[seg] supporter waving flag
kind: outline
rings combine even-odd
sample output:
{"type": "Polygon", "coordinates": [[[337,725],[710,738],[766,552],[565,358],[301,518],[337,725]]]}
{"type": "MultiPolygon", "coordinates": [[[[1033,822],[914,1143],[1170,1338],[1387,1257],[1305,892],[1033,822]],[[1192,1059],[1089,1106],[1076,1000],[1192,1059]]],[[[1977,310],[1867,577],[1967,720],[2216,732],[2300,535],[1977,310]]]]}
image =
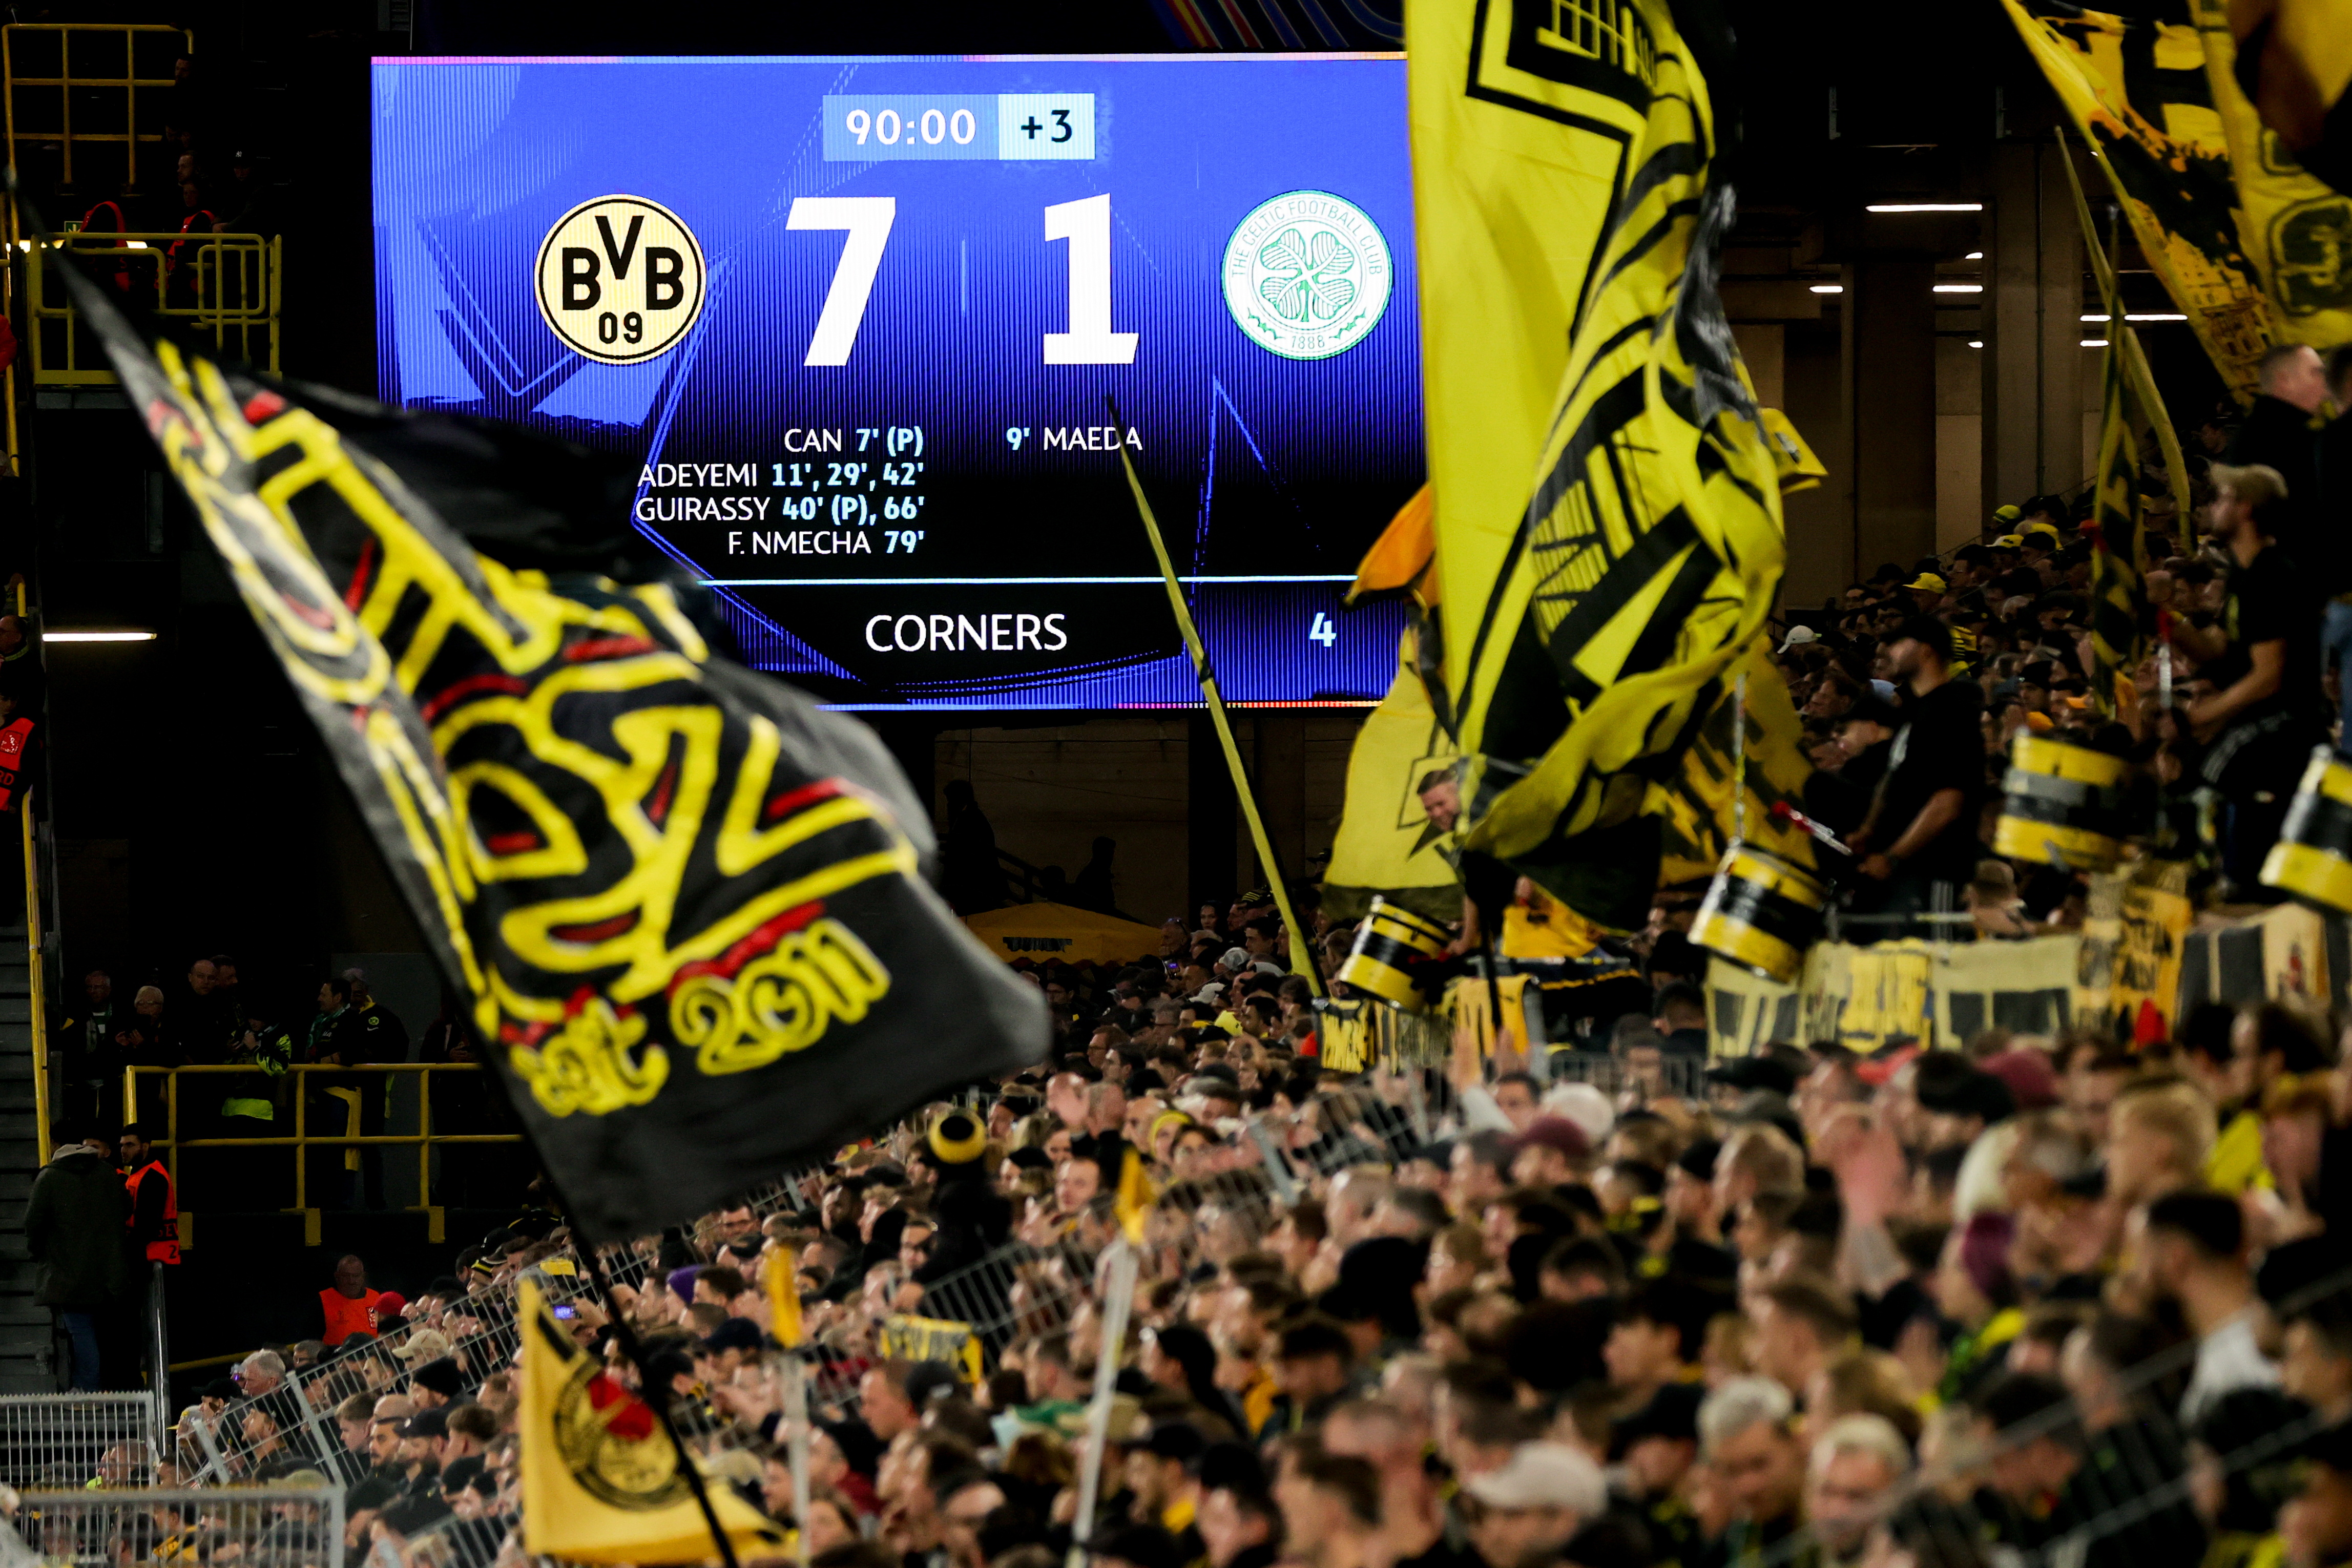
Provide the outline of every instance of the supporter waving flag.
{"type": "MultiPolygon", "coordinates": [[[[1733,217],[1733,194],[1719,174],[1717,119],[1701,55],[1728,52],[1727,37],[1686,37],[1664,0],[1618,5],[1589,46],[1551,33],[1528,5],[1486,8],[1437,7],[1469,41],[1469,98],[1523,106],[1529,127],[1549,119],[1595,128],[1583,144],[1582,190],[1610,194],[1586,234],[1592,267],[1579,279],[1565,370],[1511,512],[1467,514],[1448,484],[1441,448],[1478,435],[1441,423],[1440,361],[1432,356],[1431,441],[1450,706],[1463,752],[1464,847],[1502,860],[1593,921],[1627,929],[1645,920],[1660,873],[1659,786],[1675,775],[1692,738],[1727,694],[1735,664],[1755,645],[1778,593],[1785,557],[1778,474],[1759,412],[1716,292],[1717,249],[1733,217]]],[[[1425,76],[1414,40],[1417,192],[1489,178],[1508,185],[1518,164],[1443,134],[1449,123],[1424,101],[1465,87],[1425,76]]],[[[1563,246],[1577,238],[1565,217],[1545,231],[1563,246]]],[[[1449,328],[1431,303],[1432,340],[1449,328]]],[[[1498,334],[1480,343],[1499,362],[1498,334]]],[[[1512,339],[1510,354],[1540,350],[1512,339]]]]}
{"type": "MultiPolygon", "coordinates": [[[[497,436],[324,391],[267,381],[137,332],[95,285],[58,267],[353,792],[383,853],[580,1226],[593,1239],[625,1239],[678,1222],[966,1082],[1036,1061],[1048,1039],[1043,1000],[979,946],[922,877],[932,842],[924,810],[872,732],[774,682],[715,657],[667,587],[510,570],[465,542],[478,521],[495,533],[549,512],[548,499],[496,460],[497,436]]],[[[547,530],[604,534],[609,523],[585,509],[547,530]]]]}

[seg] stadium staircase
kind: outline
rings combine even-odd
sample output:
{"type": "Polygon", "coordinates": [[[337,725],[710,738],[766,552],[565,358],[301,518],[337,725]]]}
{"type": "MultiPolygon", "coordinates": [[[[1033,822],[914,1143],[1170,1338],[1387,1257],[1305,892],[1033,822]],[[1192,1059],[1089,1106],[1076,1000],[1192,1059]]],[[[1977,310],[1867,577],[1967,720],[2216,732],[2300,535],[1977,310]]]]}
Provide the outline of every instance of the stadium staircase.
{"type": "Polygon", "coordinates": [[[0,1395],[49,1392],[56,1388],[50,1312],[35,1302],[34,1266],[26,1255],[21,1222],[38,1163],[36,1121],[29,966],[23,912],[19,909],[13,924],[0,927],[0,1395]]]}

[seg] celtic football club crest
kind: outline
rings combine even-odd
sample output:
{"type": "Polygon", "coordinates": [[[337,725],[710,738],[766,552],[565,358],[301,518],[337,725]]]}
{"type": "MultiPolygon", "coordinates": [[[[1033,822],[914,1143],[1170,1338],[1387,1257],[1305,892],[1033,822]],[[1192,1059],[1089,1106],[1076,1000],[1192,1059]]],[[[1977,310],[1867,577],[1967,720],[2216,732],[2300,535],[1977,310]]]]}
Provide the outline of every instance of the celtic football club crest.
{"type": "Polygon", "coordinates": [[[1390,298],[1393,276],[1392,256],[1383,233],[1363,210],[1341,197],[1317,191],[1295,191],[1265,201],[1243,219],[1227,242],[1222,267],[1223,294],[1234,320],[1247,336],[1272,352],[1292,359],[1324,359],[1339,354],[1362,339],[1379,321],[1390,298]]]}

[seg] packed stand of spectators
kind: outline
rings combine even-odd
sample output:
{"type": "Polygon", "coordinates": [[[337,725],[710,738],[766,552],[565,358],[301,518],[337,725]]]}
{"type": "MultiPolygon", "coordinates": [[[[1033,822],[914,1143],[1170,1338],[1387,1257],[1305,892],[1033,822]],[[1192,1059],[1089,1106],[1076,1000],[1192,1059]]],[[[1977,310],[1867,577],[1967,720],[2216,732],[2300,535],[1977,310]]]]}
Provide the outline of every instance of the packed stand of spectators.
{"type": "MultiPolygon", "coordinates": [[[[1181,925],[1160,964],[1034,972],[1058,1019],[1054,1062],[944,1103],[744,1204],[604,1256],[621,1283],[606,1299],[590,1287],[553,1212],[529,1211],[408,1301],[371,1295],[356,1259],[322,1294],[320,1341],[258,1352],[183,1416],[177,1465],[208,1482],[295,1479],[348,1489],[350,1555],[485,1568],[517,1550],[515,1280],[531,1273],[614,1379],[664,1404],[721,1483],[789,1521],[792,1493],[761,1280],[789,1248],[814,1381],[810,1540],[822,1568],[1049,1568],[1076,1542],[1108,1568],[1514,1568],[1818,1563],[1963,1568],[2027,1563],[2321,1567],[2352,1560],[2352,1146],[2336,1028],[2299,1005],[2196,1011],[2173,1040],[2131,1051],[2091,1032],[1857,1056],[1833,1044],[1717,1061],[1693,1095],[1579,1055],[1344,1078],[1318,1068],[1313,1008],[1293,1003],[1279,926],[1260,923],[1224,978],[1194,985],[1181,925]],[[1104,1359],[1108,1253],[1129,1244],[1140,1263],[1129,1333],[1104,1359]],[[892,1355],[908,1322],[968,1325],[976,1364],[892,1355]],[[1111,1387],[1097,1511],[1076,1517],[1090,1397],[1111,1387]],[[646,1356],[633,1365],[606,1313],[627,1314],[646,1356]]],[[[1612,1031],[1627,1052],[1687,1025],[1636,1016],[1612,1031]]]]}
{"type": "Polygon", "coordinates": [[[1817,769],[1803,807],[1854,851],[1821,857],[1858,913],[1906,916],[1930,908],[1937,883],[1981,936],[2018,936],[2081,921],[2082,879],[2061,868],[1991,856],[2011,743],[2020,734],[2051,735],[2127,759],[2129,833],[2152,855],[2190,862],[2196,885],[2222,902],[2277,902],[2260,876],[2312,749],[2338,736],[2352,685],[2337,674],[2352,628],[2352,421],[2318,424],[2329,403],[2352,408],[2352,345],[2323,360],[2308,346],[2276,349],[2263,362],[2263,395],[2241,421],[2215,416],[2185,444],[2191,495],[2173,499],[2152,440],[2142,470],[2147,507],[2147,657],[2102,692],[2092,649],[2094,537],[2089,491],[1999,507],[1979,541],[1904,568],[1891,562],[1819,609],[1790,612],[1778,656],[1805,725],[1804,744],[1817,769]]]}

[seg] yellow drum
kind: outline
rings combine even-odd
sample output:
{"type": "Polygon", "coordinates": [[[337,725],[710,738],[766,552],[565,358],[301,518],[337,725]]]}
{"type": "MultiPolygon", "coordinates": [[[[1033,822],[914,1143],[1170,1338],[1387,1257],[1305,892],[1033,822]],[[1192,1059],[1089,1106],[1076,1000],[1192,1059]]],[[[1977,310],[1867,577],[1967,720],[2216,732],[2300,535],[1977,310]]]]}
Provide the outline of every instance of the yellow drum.
{"type": "Polygon", "coordinates": [[[2057,740],[2021,732],[2015,737],[1993,844],[1994,854],[2084,871],[2105,871],[2116,864],[2127,830],[2124,784],[2129,768],[2125,758],[2057,740]]]}
{"type": "Polygon", "coordinates": [[[1828,895],[1826,886],[1811,873],[1771,853],[1736,842],[1729,849],[1706,894],[1688,936],[1693,944],[1782,985],[1796,981],[1806,952],[1821,934],[1828,895]]]}
{"type": "Polygon", "coordinates": [[[1433,977],[1426,990],[1415,977],[1414,969],[1424,965],[1434,977],[1433,960],[1440,958],[1452,937],[1444,927],[1402,906],[1375,895],[1370,913],[1336,978],[1366,994],[1412,1012],[1425,1011],[1431,1004],[1431,993],[1443,984],[1433,977]]]}
{"type": "Polygon", "coordinates": [[[2261,873],[2262,883],[2332,910],[2352,913],[2352,765],[2326,746],[2315,749],[2287,813],[2280,839],[2269,852],[2261,873]]]}

